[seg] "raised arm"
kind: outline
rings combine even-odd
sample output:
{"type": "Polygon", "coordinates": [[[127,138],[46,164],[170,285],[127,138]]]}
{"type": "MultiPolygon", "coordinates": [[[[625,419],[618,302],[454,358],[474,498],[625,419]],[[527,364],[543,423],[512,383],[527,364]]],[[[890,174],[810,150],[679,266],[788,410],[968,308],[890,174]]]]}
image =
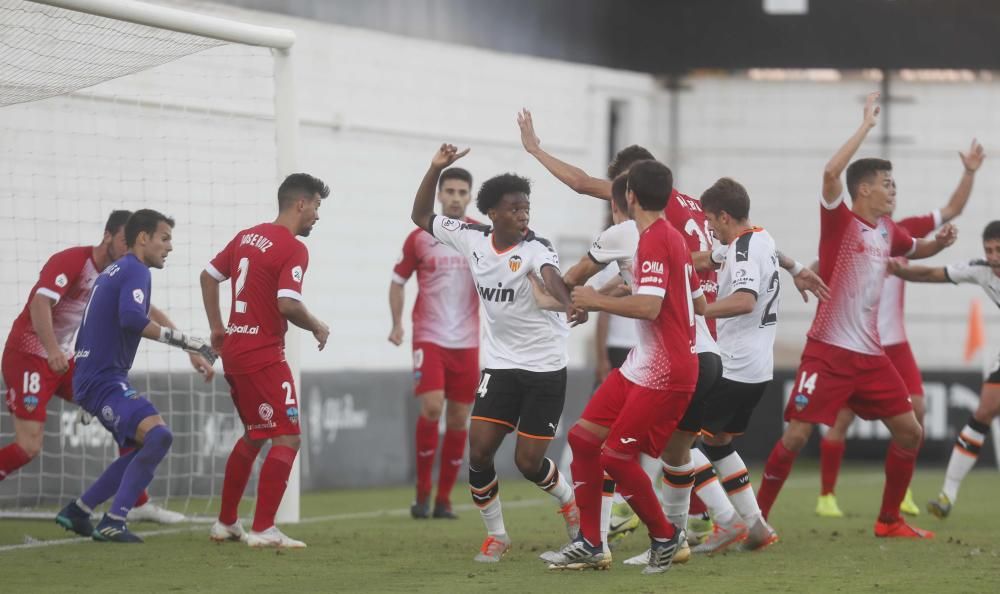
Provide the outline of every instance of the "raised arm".
{"type": "Polygon", "coordinates": [[[881,93],[873,92],[866,97],[862,123],[850,138],[842,145],[825,166],[823,176],[823,182],[822,197],[828,203],[834,202],[843,193],[843,184],[840,177],[849,164],[851,159],[860,147],[870,130],[876,125],[880,107],[877,102],[881,93]]]}
{"type": "Polygon", "coordinates": [[[892,259],[889,263],[889,269],[892,274],[908,282],[941,283],[950,282],[945,267],[932,267],[916,265],[909,265],[897,259],[892,259]]]}
{"type": "Polygon", "coordinates": [[[952,194],[947,204],[941,210],[942,222],[949,222],[961,214],[971,194],[975,175],[986,156],[982,146],[974,138],[967,153],[959,152],[959,156],[962,162],[964,169],[958,185],[952,194]]]}
{"type": "Polygon", "coordinates": [[[915,248],[907,257],[914,260],[927,258],[937,254],[947,247],[953,244],[957,237],[957,230],[952,224],[945,224],[940,228],[932,239],[918,239],[915,244],[915,248]]]}
{"type": "Polygon", "coordinates": [[[437,184],[442,171],[456,161],[467,154],[471,150],[467,148],[461,152],[453,145],[445,143],[438,150],[432,159],[431,164],[422,181],[415,196],[411,213],[411,219],[419,227],[430,233],[432,216],[434,215],[434,203],[437,184]]]}
{"type": "Polygon", "coordinates": [[[580,168],[565,162],[549,154],[540,147],[540,141],[535,132],[531,112],[525,108],[518,113],[517,120],[520,131],[522,144],[527,152],[535,158],[555,177],[578,193],[606,200],[610,200],[612,196],[612,182],[607,180],[592,177],[580,168]]]}

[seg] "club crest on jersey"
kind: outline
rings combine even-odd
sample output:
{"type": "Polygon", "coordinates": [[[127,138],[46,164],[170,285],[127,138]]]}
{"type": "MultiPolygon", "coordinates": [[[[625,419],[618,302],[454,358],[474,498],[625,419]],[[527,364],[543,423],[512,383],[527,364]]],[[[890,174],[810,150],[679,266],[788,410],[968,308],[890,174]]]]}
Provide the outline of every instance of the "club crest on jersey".
{"type": "Polygon", "coordinates": [[[297,407],[289,407],[286,411],[286,415],[292,424],[298,424],[299,420],[299,412],[297,407]]]}
{"type": "Polygon", "coordinates": [[[56,277],[55,282],[56,285],[61,288],[65,287],[68,283],[68,277],[63,272],[56,277]]]}
{"type": "Polygon", "coordinates": [[[450,218],[445,217],[442,223],[442,227],[446,230],[450,231],[454,231],[458,229],[461,225],[460,221],[450,218]]]}
{"type": "Polygon", "coordinates": [[[643,261],[641,267],[641,271],[644,275],[649,273],[662,275],[664,271],[663,262],[647,261],[643,261]]]}
{"type": "Polygon", "coordinates": [[[263,403],[259,406],[258,411],[259,417],[266,422],[271,420],[273,416],[273,409],[269,403],[263,403]]]}
{"type": "Polygon", "coordinates": [[[109,423],[114,422],[115,417],[113,409],[110,406],[106,405],[101,409],[101,415],[104,420],[109,423]]]}
{"type": "Polygon", "coordinates": [[[506,289],[502,288],[502,283],[498,283],[498,287],[494,288],[480,286],[477,281],[477,289],[483,301],[499,303],[514,302],[515,293],[513,289],[506,289]]]}
{"type": "Polygon", "coordinates": [[[144,304],[144,294],[141,289],[134,289],[132,294],[134,301],[138,304],[144,304]]]}
{"type": "Polygon", "coordinates": [[[300,283],[302,282],[303,275],[303,271],[301,266],[294,266],[291,271],[292,277],[295,282],[300,283]]]}
{"type": "Polygon", "coordinates": [[[508,265],[511,271],[516,273],[520,268],[522,264],[522,258],[516,255],[512,255],[508,261],[508,265]]]}
{"type": "Polygon", "coordinates": [[[809,398],[804,394],[800,393],[794,396],[794,405],[797,412],[801,412],[809,403],[809,398]]]}
{"type": "Polygon", "coordinates": [[[23,402],[25,410],[29,413],[33,412],[37,407],[39,403],[39,398],[35,395],[28,395],[24,397],[23,402]]]}

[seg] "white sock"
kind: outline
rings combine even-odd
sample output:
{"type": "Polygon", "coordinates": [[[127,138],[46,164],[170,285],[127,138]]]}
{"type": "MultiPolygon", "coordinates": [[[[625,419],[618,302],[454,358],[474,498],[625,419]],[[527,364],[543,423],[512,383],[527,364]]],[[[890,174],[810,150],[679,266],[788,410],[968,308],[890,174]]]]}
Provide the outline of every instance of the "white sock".
{"type": "MultiPolygon", "coordinates": [[[[705,504],[714,521],[723,526],[731,525],[737,518],[736,510],[730,501],[716,476],[715,476],[700,484],[696,483],[693,489],[705,504]]],[[[691,451],[692,462],[695,467],[696,475],[707,469],[713,468],[710,461],[700,449],[694,447],[691,451]]]]}
{"type": "Polygon", "coordinates": [[[985,433],[973,428],[967,424],[961,431],[957,439],[948,463],[942,493],[946,495],[952,503],[956,502],[960,484],[976,463],[980,451],[985,439],[985,433]]]}
{"type": "Polygon", "coordinates": [[[761,517],[761,511],[758,505],[751,485],[749,473],[745,464],[736,451],[713,463],[724,489],[738,512],[749,528],[761,517]]]}
{"type": "Polygon", "coordinates": [[[602,496],[600,530],[600,535],[603,546],[604,553],[609,553],[610,551],[608,544],[608,537],[610,526],[613,502],[613,497],[609,496],[602,496]]]}
{"type": "Polygon", "coordinates": [[[494,536],[506,535],[506,531],[503,518],[501,502],[498,496],[483,508],[482,506],[479,510],[489,535],[494,536]]]}
{"type": "Polygon", "coordinates": [[[661,505],[665,514],[672,524],[682,529],[686,529],[691,494],[694,482],[694,464],[692,460],[685,465],[674,467],[664,462],[662,466],[663,470],[663,478],[660,493],[661,505]]]}

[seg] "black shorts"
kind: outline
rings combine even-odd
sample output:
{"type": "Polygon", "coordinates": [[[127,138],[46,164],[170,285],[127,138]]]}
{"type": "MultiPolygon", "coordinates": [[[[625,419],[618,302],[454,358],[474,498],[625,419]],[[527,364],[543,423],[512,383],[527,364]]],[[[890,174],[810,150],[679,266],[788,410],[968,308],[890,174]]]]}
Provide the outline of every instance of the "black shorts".
{"type": "Polygon", "coordinates": [[[617,369],[621,367],[632,349],[627,347],[610,347],[606,347],[606,352],[612,368],[617,369]]]}
{"type": "Polygon", "coordinates": [[[699,369],[698,378],[694,393],[682,419],[678,423],[677,430],[693,433],[697,433],[701,431],[703,423],[703,418],[706,402],[721,378],[722,370],[721,358],[719,354],[708,352],[698,353],[699,369]]]}
{"type": "Polygon", "coordinates": [[[471,418],[503,425],[526,437],[549,440],[554,437],[564,404],[567,381],[567,370],[563,369],[550,372],[534,372],[518,369],[484,369],[474,403],[471,418]]]}
{"type": "Polygon", "coordinates": [[[753,411],[759,402],[770,382],[754,383],[743,383],[724,378],[720,378],[705,404],[702,426],[703,433],[711,436],[723,434],[730,434],[737,435],[745,432],[749,424],[753,411]]]}

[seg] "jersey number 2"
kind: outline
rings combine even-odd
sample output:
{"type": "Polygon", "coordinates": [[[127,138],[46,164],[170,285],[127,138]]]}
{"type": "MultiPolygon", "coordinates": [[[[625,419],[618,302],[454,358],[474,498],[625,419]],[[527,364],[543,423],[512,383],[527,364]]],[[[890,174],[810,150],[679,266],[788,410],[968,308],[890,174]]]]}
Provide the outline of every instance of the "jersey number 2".
{"type": "Polygon", "coordinates": [[[240,259],[238,266],[239,273],[235,285],[235,293],[234,298],[235,302],[235,311],[238,313],[246,313],[247,307],[247,302],[239,300],[239,296],[244,289],[249,268],[250,263],[249,258],[245,257],[240,259]]]}
{"type": "Polygon", "coordinates": [[[768,285],[768,293],[773,293],[765,308],[760,325],[762,327],[773,325],[777,323],[777,312],[771,312],[780,289],[780,282],[779,273],[775,270],[768,285]]]}

